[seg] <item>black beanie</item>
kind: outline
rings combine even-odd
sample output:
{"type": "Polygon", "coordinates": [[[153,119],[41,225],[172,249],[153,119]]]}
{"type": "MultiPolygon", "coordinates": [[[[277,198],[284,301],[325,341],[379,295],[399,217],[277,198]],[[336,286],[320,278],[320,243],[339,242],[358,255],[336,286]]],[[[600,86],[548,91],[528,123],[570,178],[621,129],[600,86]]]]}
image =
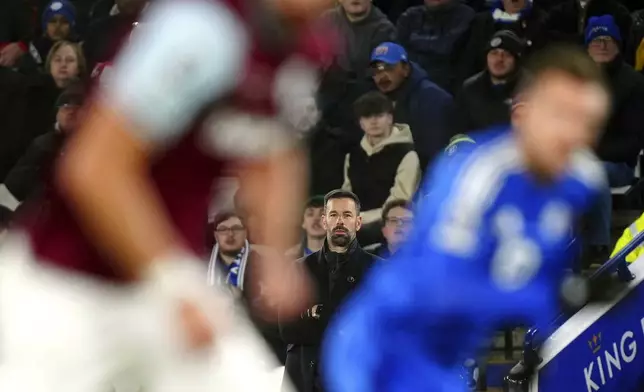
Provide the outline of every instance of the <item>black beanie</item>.
{"type": "Polygon", "coordinates": [[[494,49],[502,49],[507,51],[513,55],[516,59],[520,59],[522,57],[524,49],[524,41],[512,31],[508,30],[500,30],[495,33],[490,40],[487,47],[486,54],[490,51],[494,49]]]}

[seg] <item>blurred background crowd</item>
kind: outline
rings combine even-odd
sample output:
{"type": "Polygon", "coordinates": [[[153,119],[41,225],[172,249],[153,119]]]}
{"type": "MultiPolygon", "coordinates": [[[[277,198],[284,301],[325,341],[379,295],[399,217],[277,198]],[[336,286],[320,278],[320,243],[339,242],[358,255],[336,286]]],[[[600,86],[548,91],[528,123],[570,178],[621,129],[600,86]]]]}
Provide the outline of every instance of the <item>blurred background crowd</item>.
{"type": "MultiPolygon", "coordinates": [[[[310,198],[302,208],[302,241],[287,252],[294,260],[304,257],[320,290],[321,303],[335,304],[308,310],[298,325],[259,325],[300,391],[322,390],[317,377],[318,348],[328,316],[359,280],[367,265],[393,255],[413,223],[413,207],[420,183],[431,162],[455,140],[467,140],[467,133],[509,123],[514,90],[524,62],[535,51],[552,43],[565,42],[580,45],[604,71],[612,94],[612,113],[595,151],[604,164],[610,185],[587,219],[584,232],[584,260],[587,265],[607,260],[613,243],[615,195],[639,194],[639,161],[644,139],[644,3],[639,0],[407,0],[340,0],[319,18],[337,29],[340,44],[332,62],[323,72],[316,99],[300,103],[307,114],[297,127],[309,154],[310,198]],[[334,228],[322,225],[326,202],[350,200],[354,214],[362,216],[362,226],[345,217],[340,225],[357,234],[357,244],[347,244],[347,254],[338,260],[325,246],[334,228]],[[323,195],[335,190],[326,200],[323,195]],[[308,263],[323,259],[326,263],[308,263]]],[[[109,83],[109,69],[119,47],[135,29],[148,2],[143,0],[3,0],[0,5],[0,221],[5,228],[24,203],[41,193],[56,157],[62,153],[65,138],[75,131],[86,98],[99,83],[109,83]]],[[[234,178],[217,185],[229,196],[214,200],[205,235],[204,261],[209,262],[209,278],[213,284],[228,285],[252,306],[252,299],[244,296],[246,276],[252,276],[252,263],[270,251],[248,238],[246,228],[250,220],[244,200],[236,196],[237,184],[234,178]]]]}

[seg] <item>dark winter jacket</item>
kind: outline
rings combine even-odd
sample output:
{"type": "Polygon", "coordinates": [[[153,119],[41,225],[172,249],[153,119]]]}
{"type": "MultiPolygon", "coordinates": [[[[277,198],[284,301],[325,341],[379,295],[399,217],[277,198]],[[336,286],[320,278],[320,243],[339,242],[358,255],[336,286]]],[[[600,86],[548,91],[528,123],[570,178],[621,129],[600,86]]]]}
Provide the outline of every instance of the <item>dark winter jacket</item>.
{"type": "Polygon", "coordinates": [[[307,317],[306,311],[299,320],[280,320],[279,326],[283,341],[290,345],[286,363],[286,371],[293,381],[298,392],[318,392],[323,390],[318,369],[319,365],[319,349],[327,326],[337,310],[362,280],[367,272],[374,263],[381,259],[363,250],[354,239],[346,254],[341,254],[330,251],[326,242],[321,250],[295,262],[296,268],[306,268],[316,286],[316,299],[309,305],[321,304],[322,306],[318,319],[307,317]]]}
{"type": "Polygon", "coordinates": [[[397,89],[388,95],[395,103],[394,122],[410,125],[415,147],[419,157],[421,168],[424,172],[427,166],[447,145],[454,129],[454,103],[451,95],[431,81],[425,71],[419,65],[411,63],[412,70],[406,81],[397,89]]]}
{"type": "Polygon", "coordinates": [[[604,67],[607,74],[612,95],[612,111],[605,131],[598,144],[597,155],[601,160],[615,162],[624,162],[635,168],[637,156],[644,145],[644,77],[618,57],[611,63],[604,67]]]}
{"type": "Polygon", "coordinates": [[[401,44],[407,49],[410,60],[417,63],[426,70],[431,81],[448,91],[452,91],[460,86],[464,78],[460,64],[469,35],[470,24],[474,16],[474,11],[469,7],[455,0],[437,8],[429,8],[424,5],[410,8],[400,16],[397,23],[398,37],[401,44]]]}
{"type": "Polygon", "coordinates": [[[325,194],[334,189],[338,189],[342,186],[344,179],[344,164],[346,155],[349,153],[353,146],[358,146],[361,134],[347,134],[353,131],[328,126],[325,122],[320,122],[314,129],[306,142],[309,152],[309,166],[310,170],[309,195],[316,195],[325,194]]]}
{"type": "Polygon", "coordinates": [[[55,120],[56,111],[54,105],[61,92],[49,74],[43,74],[36,77],[26,77],[21,80],[24,90],[16,99],[21,99],[22,103],[17,103],[16,112],[7,114],[11,122],[15,126],[9,132],[0,134],[0,179],[4,179],[8,172],[22,156],[35,138],[49,131],[55,120]]]}
{"type": "Polygon", "coordinates": [[[524,40],[526,49],[524,54],[527,55],[545,46],[548,40],[548,36],[546,28],[547,20],[547,14],[539,8],[532,7],[525,10],[518,21],[508,21],[493,16],[494,10],[487,11],[476,15],[471,26],[471,31],[464,56],[464,67],[466,67],[465,76],[469,77],[478,73],[486,68],[486,57],[488,45],[491,38],[497,31],[504,30],[510,30],[516,33],[518,37],[524,40]]]}
{"type": "Polygon", "coordinates": [[[510,120],[511,103],[516,84],[516,78],[504,84],[493,85],[488,71],[482,71],[464,82],[463,88],[457,97],[456,104],[456,110],[458,114],[458,133],[468,133],[472,131],[477,131],[485,129],[495,125],[509,124],[510,120]]]}
{"type": "Polygon", "coordinates": [[[632,19],[628,9],[617,0],[590,0],[584,9],[580,7],[579,0],[563,0],[560,4],[551,10],[548,20],[548,26],[547,30],[553,40],[574,43],[583,44],[584,40],[584,30],[590,17],[598,16],[609,14],[613,16],[616,23],[619,27],[622,40],[622,50],[628,63],[633,63],[634,45],[631,34],[632,19]]]}
{"type": "Polygon", "coordinates": [[[46,183],[45,176],[49,175],[53,169],[54,162],[59,153],[64,140],[64,135],[59,131],[53,130],[36,138],[31,144],[26,152],[8,173],[4,181],[5,185],[14,198],[21,202],[38,194],[46,183]]]}
{"type": "Polygon", "coordinates": [[[127,39],[132,31],[133,23],[138,19],[133,16],[126,16],[118,14],[97,21],[89,26],[87,37],[83,44],[83,49],[87,64],[87,69],[92,71],[97,63],[109,61],[113,60],[125,39],[127,39]]]}

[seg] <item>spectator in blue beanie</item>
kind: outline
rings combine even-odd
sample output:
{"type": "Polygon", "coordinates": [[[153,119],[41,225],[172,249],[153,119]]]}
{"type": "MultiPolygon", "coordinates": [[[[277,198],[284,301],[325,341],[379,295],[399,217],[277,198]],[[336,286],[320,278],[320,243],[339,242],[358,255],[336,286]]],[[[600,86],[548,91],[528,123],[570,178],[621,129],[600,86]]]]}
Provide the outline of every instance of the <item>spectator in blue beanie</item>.
{"type": "Polygon", "coordinates": [[[28,74],[43,70],[49,52],[55,43],[63,40],[73,42],[77,40],[75,30],[77,14],[74,5],[68,0],[53,0],[47,4],[42,14],[41,20],[43,35],[34,39],[29,45],[28,52],[24,54],[19,63],[18,68],[20,72],[28,74]]]}
{"type": "MultiPolygon", "coordinates": [[[[633,184],[638,155],[644,144],[642,133],[642,124],[644,124],[644,78],[628,64],[624,60],[621,49],[622,37],[620,30],[612,15],[603,15],[590,18],[584,36],[588,54],[602,69],[612,97],[612,110],[602,136],[596,148],[596,154],[603,163],[609,186],[615,188],[628,186],[633,184]]],[[[597,207],[590,211],[587,238],[589,249],[587,263],[601,263],[606,260],[610,252],[610,238],[612,199],[610,189],[605,189],[600,198],[597,207]]]]}

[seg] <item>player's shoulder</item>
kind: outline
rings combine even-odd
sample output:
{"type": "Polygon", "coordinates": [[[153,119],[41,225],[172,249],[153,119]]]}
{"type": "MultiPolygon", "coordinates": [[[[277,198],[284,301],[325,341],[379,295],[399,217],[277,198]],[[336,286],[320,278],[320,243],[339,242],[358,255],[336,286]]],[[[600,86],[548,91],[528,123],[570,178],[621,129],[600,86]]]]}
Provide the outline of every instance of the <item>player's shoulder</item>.
{"type": "Polygon", "coordinates": [[[516,158],[516,149],[512,148],[512,138],[509,130],[505,128],[496,128],[467,134],[460,134],[453,137],[438,163],[437,166],[440,172],[450,172],[455,175],[459,172],[470,170],[475,166],[485,163],[485,167],[490,168],[501,164],[509,159],[515,161],[512,157],[516,158]]]}
{"type": "Polygon", "coordinates": [[[462,156],[462,155],[471,153],[479,147],[499,137],[504,135],[508,132],[508,128],[497,128],[499,127],[485,130],[463,134],[457,134],[452,137],[444,151],[444,155],[448,157],[462,156]]]}
{"type": "Polygon", "coordinates": [[[427,183],[426,195],[432,193],[440,198],[466,200],[477,200],[486,205],[492,204],[503,187],[508,176],[518,171],[521,166],[521,160],[512,135],[508,130],[497,130],[474,135],[470,135],[476,143],[476,148],[457,153],[451,156],[444,154],[437,162],[427,183]]]}
{"type": "Polygon", "coordinates": [[[587,149],[576,151],[572,156],[568,170],[568,176],[573,181],[579,183],[590,190],[594,191],[602,189],[607,186],[608,182],[606,176],[602,163],[594,153],[587,149]]]}

